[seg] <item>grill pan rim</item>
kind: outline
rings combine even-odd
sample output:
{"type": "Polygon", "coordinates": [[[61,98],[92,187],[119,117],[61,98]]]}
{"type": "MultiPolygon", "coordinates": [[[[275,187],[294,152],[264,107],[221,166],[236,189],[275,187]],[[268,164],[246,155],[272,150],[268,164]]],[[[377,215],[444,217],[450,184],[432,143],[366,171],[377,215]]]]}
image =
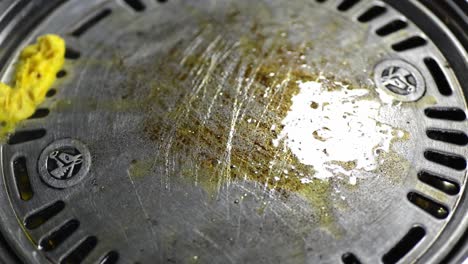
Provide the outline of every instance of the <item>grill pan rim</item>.
{"type": "MultiPolygon", "coordinates": [[[[468,75],[464,74],[468,71],[468,31],[463,32],[459,31],[468,28],[468,16],[462,11],[463,5],[468,6],[466,3],[452,1],[448,0],[442,1],[421,0],[417,1],[405,1],[383,0],[388,4],[405,15],[414,12],[420,12],[425,11],[426,16],[432,16],[434,19],[430,21],[419,20],[414,18],[424,18],[424,16],[412,16],[412,22],[416,24],[430,38],[443,54],[453,69],[465,96],[465,105],[468,105],[468,75]],[[451,39],[455,42],[443,41],[447,38],[451,39]]],[[[465,192],[461,195],[457,209],[453,214],[450,220],[442,231],[439,237],[418,261],[418,263],[462,263],[468,257],[468,241],[465,240],[468,235],[468,220],[467,216],[468,202],[468,191],[465,186],[465,192]]]]}

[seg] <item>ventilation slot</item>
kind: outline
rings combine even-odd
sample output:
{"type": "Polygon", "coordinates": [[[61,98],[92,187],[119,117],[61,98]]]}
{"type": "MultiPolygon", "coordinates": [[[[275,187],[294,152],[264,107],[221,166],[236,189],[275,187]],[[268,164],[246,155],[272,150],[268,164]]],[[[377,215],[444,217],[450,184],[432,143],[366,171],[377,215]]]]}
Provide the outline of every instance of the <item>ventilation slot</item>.
{"type": "Polygon", "coordinates": [[[316,2],[321,3],[323,3],[327,1],[325,0],[316,0],[316,2]]]}
{"type": "Polygon", "coordinates": [[[416,227],[412,227],[406,235],[387,253],[382,257],[382,262],[385,264],[392,264],[396,263],[400,260],[407,254],[423,239],[426,234],[425,229],[419,226],[414,226],[416,227]]]}
{"type": "Polygon", "coordinates": [[[50,112],[49,109],[45,108],[39,108],[41,109],[37,109],[34,114],[30,117],[28,118],[31,119],[38,119],[43,118],[48,116],[50,112]]]}
{"type": "Polygon", "coordinates": [[[57,78],[62,78],[66,76],[67,74],[68,73],[64,70],[60,70],[56,75],[57,78]]]}
{"type": "Polygon", "coordinates": [[[118,253],[114,251],[111,251],[105,255],[100,261],[99,264],[113,264],[117,263],[118,259],[119,259],[119,255],[118,253]]]}
{"type": "Polygon", "coordinates": [[[82,262],[96,246],[98,241],[96,237],[95,236],[92,236],[88,237],[82,242],[71,252],[64,258],[62,259],[60,263],[63,264],[78,264],[82,262]]]}
{"type": "Polygon", "coordinates": [[[41,239],[39,243],[39,249],[42,250],[46,251],[50,251],[54,249],[59,246],[78,229],[79,225],[79,221],[75,220],[70,220],[58,229],[54,231],[49,235],[41,239]]]}
{"type": "Polygon", "coordinates": [[[424,156],[427,160],[453,169],[461,171],[465,169],[467,164],[465,158],[461,156],[454,154],[446,152],[432,150],[428,150],[424,152],[424,156]]]}
{"type": "Polygon", "coordinates": [[[424,196],[414,192],[410,192],[407,197],[409,201],[415,205],[428,213],[438,219],[444,219],[448,216],[449,212],[447,207],[424,196]]]}
{"type": "Polygon", "coordinates": [[[429,108],[425,109],[425,115],[430,118],[437,119],[442,119],[452,121],[462,121],[466,120],[466,115],[464,111],[458,108],[438,107],[432,107],[434,108],[429,108]]]}
{"type": "Polygon", "coordinates": [[[426,132],[427,136],[432,139],[438,141],[464,146],[468,144],[468,137],[464,132],[453,130],[431,129],[427,129],[426,132]]]}
{"type": "Polygon", "coordinates": [[[161,3],[165,3],[169,0],[156,0],[157,2],[161,3]]]}
{"type": "Polygon", "coordinates": [[[392,49],[399,52],[404,51],[411,49],[413,49],[418,47],[423,46],[427,43],[426,40],[421,37],[417,36],[415,36],[402,41],[392,45],[392,49]]]}
{"type": "Polygon", "coordinates": [[[142,0],[124,0],[125,3],[137,12],[140,12],[145,10],[145,5],[140,1],[142,0]]]}
{"type": "Polygon", "coordinates": [[[424,61],[432,76],[434,80],[435,81],[439,91],[442,95],[448,96],[452,94],[452,90],[447,80],[445,75],[442,71],[439,65],[434,59],[430,58],[425,58],[424,61]]]}
{"type": "Polygon", "coordinates": [[[97,24],[102,20],[111,14],[111,10],[109,9],[105,9],[96,15],[85,22],[80,26],[72,32],[72,35],[76,37],[79,37],[91,28],[97,24]]]}
{"type": "Polygon", "coordinates": [[[339,6],[338,5],[338,10],[342,11],[346,11],[350,9],[356,4],[360,1],[358,0],[344,0],[344,2],[343,0],[339,6]]]}
{"type": "Polygon", "coordinates": [[[361,264],[361,263],[354,254],[350,253],[346,253],[342,255],[342,262],[345,264],[361,264]]]}
{"type": "Polygon", "coordinates": [[[52,97],[57,93],[56,89],[51,89],[47,91],[46,96],[47,98],[51,98],[52,97]]]}
{"type": "Polygon", "coordinates": [[[386,12],[386,8],[379,6],[373,6],[360,16],[358,17],[358,21],[365,23],[370,21],[380,16],[386,12]]]}
{"type": "Polygon", "coordinates": [[[73,49],[69,47],[66,47],[65,54],[65,58],[70,60],[74,60],[79,59],[81,55],[80,52],[73,49]]]}
{"type": "Polygon", "coordinates": [[[35,130],[19,131],[11,135],[8,140],[8,144],[11,145],[19,144],[39,139],[45,136],[46,134],[46,130],[44,129],[37,129],[35,130]]]}
{"type": "Polygon", "coordinates": [[[378,29],[376,32],[377,35],[382,36],[386,36],[398,31],[407,27],[407,23],[401,20],[395,20],[391,22],[378,29]]]}
{"type": "Polygon", "coordinates": [[[452,181],[446,179],[440,176],[430,172],[426,171],[422,171],[418,173],[418,178],[420,181],[449,195],[454,195],[458,194],[460,190],[460,185],[452,181]]]}
{"type": "Polygon", "coordinates": [[[33,193],[30,182],[29,175],[27,168],[26,158],[24,157],[20,157],[16,159],[15,159],[13,163],[13,170],[17,189],[21,200],[27,201],[31,199],[33,197],[33,193]]]}
{"type": "Polygon", "coordinates": [[[34,229],[40,226],[59,213],[64,209],[65,205],[66,204],[62,201],[58,201],[32,214],[25,219],[24,224],[28,229],[34,229]]]}

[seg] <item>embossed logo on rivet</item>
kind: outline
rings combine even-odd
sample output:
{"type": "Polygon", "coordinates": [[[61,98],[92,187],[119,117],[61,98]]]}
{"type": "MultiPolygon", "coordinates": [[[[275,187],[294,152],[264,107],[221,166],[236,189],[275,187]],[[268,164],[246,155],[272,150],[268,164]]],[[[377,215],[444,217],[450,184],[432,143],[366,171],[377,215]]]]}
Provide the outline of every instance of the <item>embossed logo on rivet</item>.
{"type": "Polygon", "coordinates": [[[406,102],[415,101],[421,98],[425,92],[425,82],[420,72],[412,65],[402,60],[396,59],[392,59],[383,61],[376,65],[374,72],[374,79],[377,87],[393,97],[397,100],[406,102]]]}
{"type": "Polygon", "coordinates": [[[43,150],[39,159],[39,171],[42,178],[48,185],[58,188],[66,188],[74,185],[81,181],[88,173],[91,163],[91,158],[88,148],[81,142],[74,139],[61,139],[52,143],[43,150]]]}

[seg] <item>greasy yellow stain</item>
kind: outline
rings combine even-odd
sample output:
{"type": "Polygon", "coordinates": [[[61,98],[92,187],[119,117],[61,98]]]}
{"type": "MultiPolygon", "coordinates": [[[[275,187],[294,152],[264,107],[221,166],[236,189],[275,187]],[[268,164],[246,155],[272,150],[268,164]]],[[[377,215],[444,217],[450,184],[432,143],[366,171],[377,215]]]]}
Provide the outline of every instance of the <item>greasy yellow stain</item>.
{"type": "Polygon", "coordinates": [[[144,161],[134,160],[132,160],[128,171],[129,175],[134,178],[137,178],[149,175],[150,174],[153,167],[153,162],[148,160],[144,161]]]}
{"type": "Polygon", "coordinates": [[[11,86],[0,82],[0,139],[4,138],[8,133],[12,131],[17,123],[33,115],[37,106],[43,102],[46,94],[49,89],[55,81],[57,72],[62,68],[64,62],[65,50],[65,41],[57,35],[50,34],[39,37],[36,44],[29,45],[22,50],[14,78],[11,86]]]}
{"type": "MultiPolygon", "coordinates": [[[[300,66],[305,62],[301,58],[309,47],[309,44],[292,45],[278,32],[269,51],[264,51],[265,39],[257,33],[254,38],[242,37],[237,51],[240,55],[241,61],[232,75],[254,80],[249,96],[255,97],[255,105],[260,108],[266,107],[265,114],[259,118],[248,111],[244,118],[238,120],[232,146],[229,164],[223,160],[230,130],[226,122],[229,117],[224,112],[218,111],[206,120],[200,119],[196,112],[206,112],[203,97],[198,97],[191,102],[191,111],[184,107],[190,103],[182,103],[163,118],[152,117],[146,121],[144,130],[151,140],[160,142],[164,138],[165,128],[170,128],[177,116],[185,116],[176,122],[172,147],[174,152],[188,153],[198,166],[194,168],[189,164],[181,164],[182,174],[213,196],[219,191],[220,185],[234,181],[250,180],[259,184],[269,190],[274,190],[286,199],[295,192],[316,208],[317,222],[337,235],[339,231],[333,220],[333,212],[330,195],[332,187],[331,182],[315,179],[310,184],[303,184],[297,174],[314,174],[313,168],[304,165],[289,151],[280,151],[271,144],[271,140],[277,136],[278,130],[271,129],[273,124],[279,124],[291,106],[291,98],[299,92],[298,81],[308,81],[317,79],[317,74],[304,69],[300,66]],[[264,96],[267,88],[270,92],[269,97],[264,96]],[[242,65],[247,65],[242,72],[242,65]],[[256,120],[252,124],[249,119],[256,120]]],[[[187,57],[182,65],[187,69],[183,74],[178,71],[170,72],[171,75],[180,77],[180,81],[197,77],[186,74],[190,69],[209,65],[208,59],[201,54],[194,53],[187,57]]],[[[226,89],[218,98],[223,105],[232,106],[236,94],[226,89]]],[[[172,89],[172,84],[167,87],[160,83],[154,87],[155,96],[150,96],[156,98],[172,89]]],[[[266,208],[266,203],[258,208],[258,214],[263,214],[266,208]]],[[[222,74],[217,71],[211,75],[222,74]]],[[[168,61],[176,59],[169,57],[168,61]]]]}

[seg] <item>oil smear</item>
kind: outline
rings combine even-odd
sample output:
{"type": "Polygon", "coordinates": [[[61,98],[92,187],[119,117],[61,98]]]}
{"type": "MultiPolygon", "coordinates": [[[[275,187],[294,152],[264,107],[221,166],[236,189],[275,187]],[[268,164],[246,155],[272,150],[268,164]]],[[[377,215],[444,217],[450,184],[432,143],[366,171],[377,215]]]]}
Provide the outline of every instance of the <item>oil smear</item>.
{"type": "Polygon", "coordinates": [[[290,150],[300,162],[314,168],[314,173],[302,176],[300,180],[305,184],[312,183],[314,178],[319,179],[328,179],[337,175],[348,176],[350,184],[354,185],[362,171],[375,171],[383,161],[379,156],[390,151],[391,142],[395,138],[400,138],[404,136],[404,132],[378,121],[382,103],[371,99],[368,89],[351,88],[339,82],[334,82],[331,86],[322,84],[326,77],[320,76],[314,81],[298,81],[299,93],[293,96],[290,109],[281,123],[282,130],[272,142],[276,148],[281,148],[285,151],[290,150]]]}

